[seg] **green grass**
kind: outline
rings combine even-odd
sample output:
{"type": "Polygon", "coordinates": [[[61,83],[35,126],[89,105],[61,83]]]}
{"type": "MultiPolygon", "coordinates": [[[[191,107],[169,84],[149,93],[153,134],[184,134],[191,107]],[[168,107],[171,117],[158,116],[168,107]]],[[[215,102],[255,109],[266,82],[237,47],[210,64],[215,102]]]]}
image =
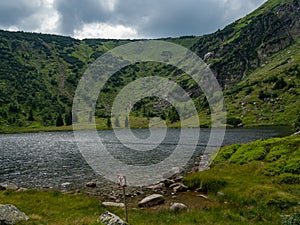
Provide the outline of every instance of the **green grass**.
{"type": "Polygon", "coordinates": [[[53,191],[41,191],[30,190],[19,192],[11,191],[4,191],[0,192],[0,204],[12,204],[16,206],[27,215],[30,219],[29,221],[20,223],[21,224],[31,225],[54,224],[60,225],[89,224],[95,221],[101,214],[105,210],[100,206],[100,202],[94,198],[88,197],[81,194],[76,195],[74,194],[65,194],[53,191]]]}

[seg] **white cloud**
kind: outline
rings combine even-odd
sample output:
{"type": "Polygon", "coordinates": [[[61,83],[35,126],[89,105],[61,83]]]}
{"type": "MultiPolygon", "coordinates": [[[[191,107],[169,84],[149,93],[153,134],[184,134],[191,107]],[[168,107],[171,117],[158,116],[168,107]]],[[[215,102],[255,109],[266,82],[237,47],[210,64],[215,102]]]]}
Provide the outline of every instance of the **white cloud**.
{"type": "Polygon", "coordinates": [[[53,0],[33,0],[29,1],[21,0],[23,1],[18,0],[18,2],[14,2],[14,4],[8,4],[0,3],[0,8],[5,11],[5,13],[13,17],[11,18],[6,16],[6,21],[2,23],[0,21],[0,28],[5,29],[12,31],[16,31],[20,30],[33,32],[52,33],[60,33],[58,28],[59,24],[59,16],[58,12],[54,9],[53,4],[53,0]]]}
{"type": "Polygon", "coordinates": [[[59,22],[59,15],[57,11],[53,8],[53,0],[42,0],[42,3],[39,10],[35,13],[31,15],[31,16],[22,21],[22,26],[26,28],[27,24],[35,25],[32,31],[36,32],[49,33],[59,33],[59,28],[58,30],[59,22]]]}
{"type": "Polygon", "coordinates": [[[103,23],[93,23],[89,24],[84,24],[81,29],[75,29],[74,33],[74,37],[79,39],[90,38],[99,38],[99,37],[103,38],[124,39],[135,39],[140,38],[137,31],[134,28],[128,27],[121,25],[110,25],[103,23]]]}

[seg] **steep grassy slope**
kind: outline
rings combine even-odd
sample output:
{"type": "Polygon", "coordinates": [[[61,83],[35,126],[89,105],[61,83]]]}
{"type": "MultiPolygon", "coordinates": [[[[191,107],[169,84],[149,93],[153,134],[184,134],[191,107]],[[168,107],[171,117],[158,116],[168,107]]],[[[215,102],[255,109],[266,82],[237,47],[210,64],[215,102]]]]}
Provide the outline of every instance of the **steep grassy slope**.
{"type": "Polygon", "coordinates": [[[203,36],[191,49],[204,59],[211,67],[214,71],[220,83],[224,87],[234,86],[237,82],[241,80],[260,66],[268,63],[269,57],[294,43],[300,35],[300,26],[299,22],[300,18],[299,1],[295,0],[281,1],[283,0],[270,0],[252,13],[241,19],[210,35],[203,36]]]}
{"type": "MultiPolygon", "coordinates": [[[[261,7],[245,17],[212,34],[200,37],[190,36],[175,38],[167,38],[162,40],[173,42],[189,48],[203,58],[210,66],[224,90],[228,112],[228,124],[235,125],[242,124],[251,126],[256,125],[288,125],[296,127],[300,124],[299,83],[299,70],[300,66],[299,51],[300,20],[299,1],[295,0],[270,0],[261,7]]],[[[1,131],[13,131],[21,127],[26,127],[30,129],[39,129],[43,127],[67,125],[71,125],[71,111],[72,101],[77,84],[84,71],[91,63],[105,52],[117,46],[131,42],[130,40],[114,40],[96,39],[78,40],[68,37],[32,33],[0,31],[0,123],[1,131]]],[[[125,85],[138,78],[150,75],[158,75],[165,76],[175,81],[191,94],[200,113],[202,125],[209,125],[209,109],[204,95],[199,92],[197,86],[186,75],[172,67],[160,64],[150,63],[140,63],[126,68],[113,76],[107,84],[96,106],[96,114],[99,128],[107,128],[113,98],[125,85]]],[[[144,118],[159,117],[166,119],[168,123],[177,126],[178,116],[174,110],[167,102],[160,99],[148,98],[136,104],[132,113],[138,126],[146,126],[147,122],[144,118]]]]}
{"type": "Polygon", "coordinates": [[[258,68],[237,84],[232,88],[225,91],[228,114],[229,116],[239,115],[244,124],[269,125],[280,124],[284,125],[289,124],[295,127],[299,127],[300,103],[300,40],[299,37],[295,44],[275,54],[268,58],[268,63],[258,68]]]}

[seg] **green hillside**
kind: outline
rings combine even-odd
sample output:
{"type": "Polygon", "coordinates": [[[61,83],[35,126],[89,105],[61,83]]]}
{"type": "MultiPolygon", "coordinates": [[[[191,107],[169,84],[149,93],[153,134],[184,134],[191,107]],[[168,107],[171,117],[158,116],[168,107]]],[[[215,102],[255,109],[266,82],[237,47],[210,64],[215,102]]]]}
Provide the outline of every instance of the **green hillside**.
{"type": "MultiPolygon", "coordinates": [[[[300,88],[300,49],[299,0],[270,0],[257,10],[241,19],[212,34],[199,37],[189,36],[161,39],[185,46],[200,56],[211,68],[224,90],[228,115],[228,124],[233,126],[242,125],[248,126],[265,125],[288,125],[297,129],[300,123],[300,104],[299,100],[300,88]]],[[[105,52],[117,46],[131,42],[133,40],[117,40],[95,39],[78,40],[68,37],[33,33],[0,31],[0,132],[8,132],[36,130],[71,129],[63,126],[71,125],[71,111],[73,97],[79,80],[87,67],[105,52]]],[[[125,85],[138,78],[151,75],[158,75],[167,77],[176,82],[190,93],[200,114],[202,126],[208,126],[210,122],[209,109],[204,95],[198,91],[198,87],[187,75],[173,67],[157,63],[139,63],[128,67],[115,74],[107,83],[100,97],[96,107],[96,119],[98,128],[108,128],[110,111],[112,100],[125,85]]],[[[177,126],[178,115],[166,101],[154,98],[146,98],[135,105],[131,114],[130,123],[133,127],[147,126],[148,119],[154,117],[160,117],[167,120],[168,126],[177,126]]]]}

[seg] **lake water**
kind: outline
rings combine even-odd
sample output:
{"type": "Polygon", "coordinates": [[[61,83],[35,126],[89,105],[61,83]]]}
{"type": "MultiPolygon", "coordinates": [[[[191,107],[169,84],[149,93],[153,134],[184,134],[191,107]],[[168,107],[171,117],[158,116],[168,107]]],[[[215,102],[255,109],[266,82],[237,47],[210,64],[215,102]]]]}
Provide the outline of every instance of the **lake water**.
{"type": "MultiPolygon", "coordinates": [[[[0,182],[11,182],[23,187],[34,188],[41,188],[50,187],[58,189],[61,188],[61,184],[68,182],[71,188],[80,188],[84,187],[86,182],[93,180],[105,183],[104,179],[93,171],[81,154],[77,145],[73,132],[56,132],[34,133],[10,134],[0,134],[0,182]]],[[[98,133],[110,154],[115,158],[121,160],[126,164],[144,166],[157,163],[169,156],[177,145],[180,133],[180,129],[169,129],[166,136],[161,144],[154,150],[142,152],[131,151],[119,141],[112,130],[100,131],[98,133]]],[[[248,129],[227,129],[225,137],[223,142],[223,146],[235,143],[244,143],[264,138],[281,136],[287,134],[281,129],[270,128],[248,129]]],[[[199,157],[205,148],[210,133],[210,129],[201,129],[200,137],[194,153],[195,158],[199,157]]],[[[149,129],[137,129],[132,132],[141,139],[149,136],[149,129]]],[[[189,149],[189,140],[181,148],[189,149]]],[[[133,145],[144,145],[146,148],[147,143],[129,143],[133,145]]],[[[191,128],[188,132],[195,132],[191,128]]],[[[114,168],[110,168],[113,174],[114,168]]]]}

